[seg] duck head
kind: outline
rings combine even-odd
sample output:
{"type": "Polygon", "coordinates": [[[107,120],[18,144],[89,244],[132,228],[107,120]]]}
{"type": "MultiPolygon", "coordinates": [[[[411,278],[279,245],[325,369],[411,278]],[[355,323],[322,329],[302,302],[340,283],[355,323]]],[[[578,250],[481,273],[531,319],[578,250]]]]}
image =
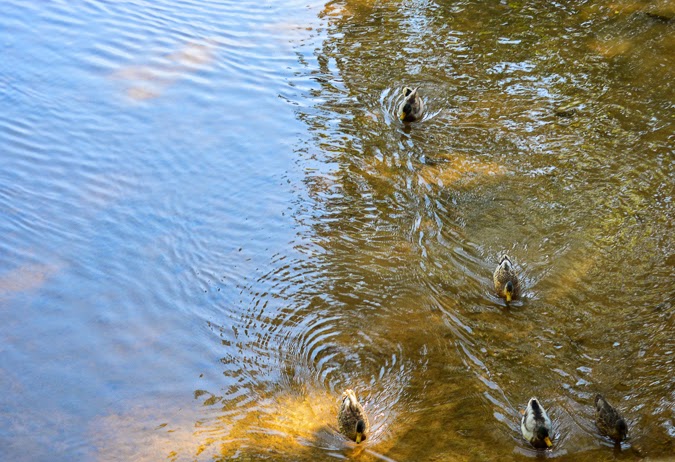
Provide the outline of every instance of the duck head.
{"type": "Polygon", "coordinates": [[[412,111],[412,107],[410,103],[406,102],[401,111],[399,118],[402,121],[404,121],[412,111]]]}
{"type": "Polygon", "coordinates": [[[512,299],[514,294],[514,287],[512,281],[507,281],[504,288],[504,295],[507,303],[511,302],[512,299]]]}
{"type": "Polygon", "coordinates": [[[417,89],[412,89],[409,87],[405,87],[404,92],[405,100],[401,107],[399,115],[399,119],[402,121],[406,120],[410,116],[413,111],[413,105],[417,96],[417,89]]]}
{"type": "Polygon", "coordinates": [[[355,442],[358,444],[366,439],[365,430],[366,427],[365,422],[363,419],[359,419],[356,424],[356,437],[355,442]]]}
{"type": "Polygon", "coordinates": [[[543,441],[546,445],[547,448],[551,448],[553,445],[549,435],[548,429],[543,426],[541,426],[537,428],[537,430],[536,435],[538,440],[543,441]]]}
{"type": "Polygon", "coordinates": [[[628,432],[628,428],[626,423],[624,419],[623,418],[619,419],[619,420],[616,425],[616,430],[619,437],[619,440],[623,440],[626,439],[628,432]]]}

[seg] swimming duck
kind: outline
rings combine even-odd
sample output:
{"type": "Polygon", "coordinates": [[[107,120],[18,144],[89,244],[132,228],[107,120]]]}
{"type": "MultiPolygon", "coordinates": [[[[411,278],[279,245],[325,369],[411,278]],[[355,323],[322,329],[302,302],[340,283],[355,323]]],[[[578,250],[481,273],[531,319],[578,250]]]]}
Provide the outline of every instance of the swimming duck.
{"type": "Polygon", "coordinates": [[[499,296],[505,298],[507,303],[513,299],[519,297],[520,293],[520,288],[519,281],[512,263],[510,259],[506,254],[501,259],[499,265],[494,271],[493,278],[495,289],[499,296]]]}
{"type": "Polygon", "coordinates": [[[351,388],[342,393],[341,404],[338,415],[339,431],[349,439],[356,442],[357,444],[366,439],[369,432],[369,423],[368,418],[362,406],[358,401],[355,394],[351,388]]]}
{"type": "Polygon", "coordinates": [[[403,88],[405,98],[404,101],[400,104],[398,112],[399,119],[404,122],[411,122],[421,119],[424,108],[424,103],[418,93],[418,88],[412,89],[408,87],[403,88]]]}
{"type": "Polygon", "coordinates": [[[548,448],[552,447],[551,436],[552,426],[551,421],[543,407],[539,403],[537,399],[533,397],[529,401],[526,409],[523,413],[521,424],[521,430],[524,438],[530,442],[535,448],[548,448]]]}
{"type": "Polygon", "coordinates": [[[616,409],[607,402],[602,395],[596,393],[595,400],[595,408],[596,424],[601,434],[609,437],[617,444],[618,444],[627,437],[628,428],[626,422],[616,409]]]}

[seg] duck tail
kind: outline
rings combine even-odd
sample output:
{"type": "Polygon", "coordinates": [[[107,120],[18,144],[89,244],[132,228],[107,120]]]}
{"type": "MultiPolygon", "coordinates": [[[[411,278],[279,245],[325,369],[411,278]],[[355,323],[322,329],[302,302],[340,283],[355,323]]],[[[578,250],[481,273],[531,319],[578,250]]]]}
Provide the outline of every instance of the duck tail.
{"type": "Polygon", "coordinates": [[[536,417],[540,417],[543,415],[543,411],[541,406],[538,401],[537,398],[533,397],[530,401],[530,406],[535,416],[536,417]]]}
{"type": "Polygon", "coordinates": [[[505,255],[502,256],[499,263],[499,266],[503,266],[507,269],[511,268],[513,266],[512,262],[509,257],[509,256],[505,254],[505,255]]]}

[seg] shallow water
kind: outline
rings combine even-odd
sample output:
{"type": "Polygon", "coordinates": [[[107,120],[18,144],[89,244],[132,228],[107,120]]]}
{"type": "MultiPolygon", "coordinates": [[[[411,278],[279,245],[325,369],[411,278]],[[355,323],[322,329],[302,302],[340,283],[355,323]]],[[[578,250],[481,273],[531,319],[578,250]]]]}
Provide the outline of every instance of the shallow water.
{"type": "Polygon", "coordinates": [[[378,460],[393,461],[518,460],[542,456],[581,461],[651,459],[672,460],[675,449],[675,262],[674,250],[675,6],[672,1],[526,2],[341,1],[337,2],[59,2],[29,4],[13,0],[0,4],[2,58],[0,64],[0,278],[0,447],[5,460],[175,460],[378,460]],[[372,435],[356,448],[335,432],[338,398],[344,388],[354,388],[370,416],[372,435]],[[538,454],[519,435],[520,411],[531,396],[538,396],[554,421],[554,450],[538,454]],[[628,419],[630,439],[618,450],[597,434],[591,404],[599,391],[628,419]],[[508,307],[492,293],[491,275],[501,253],[509,252],[523,279],[524,297],[508,307]],[[394,114],[404,85],[419,86],[428,110],[423,121],[402,126],[394,114]]]}

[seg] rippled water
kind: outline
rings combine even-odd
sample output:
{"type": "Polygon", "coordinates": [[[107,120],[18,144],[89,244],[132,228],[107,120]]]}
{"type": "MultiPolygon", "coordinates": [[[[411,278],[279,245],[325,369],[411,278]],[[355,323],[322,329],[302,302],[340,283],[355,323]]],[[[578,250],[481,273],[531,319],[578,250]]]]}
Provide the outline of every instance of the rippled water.
{"type": "Polygon", "coordinates": [[[8,2],[0,4],[0,236],[0,449],[5,460],[363,460],[408,461],[517,460],[539,456],[519,434],[520,411],[531,396],[538,396],[554,421],[554,449],[544,455],[569,460],[666,459],[675,455],[675,255],[674,251],[675,5],[672,1],[562,2],[300,1],[8,2]],[[370,416],[372,436],[357,448],[335,433],[338,398],[344,388],[354,388],[370,416]],[[630,438],[619,450],[599,436],[593,422],[592,401],[600,391],[627,416],[630,438]],[[524,281],[524,298],[508,307],[492,293],[491,274],[502,253],[510,253],[524,281]],[[428,110],[422,122],[402,126],[394,114],[404,85],[419,86],[428,110]]]}

